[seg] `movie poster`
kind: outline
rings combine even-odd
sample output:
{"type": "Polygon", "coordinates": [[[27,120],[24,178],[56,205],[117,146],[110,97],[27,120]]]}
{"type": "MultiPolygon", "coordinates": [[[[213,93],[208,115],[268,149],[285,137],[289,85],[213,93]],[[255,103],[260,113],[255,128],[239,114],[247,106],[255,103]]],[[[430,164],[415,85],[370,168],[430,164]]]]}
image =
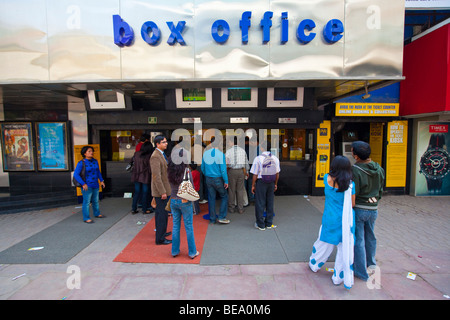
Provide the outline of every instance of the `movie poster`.
{"type": "Polygon", "coordinates": [[[33,153],[33,145],[32,128],[31,123],[1,123],[1,130],[2,148],[3,156],[3,171],[34,171],[35,167],[33,153]]]}
{"type": "Polygon", "coordinates": [[[418,123],[417,146],[417,164],[416,177],[415,194],[420,196],[443,195],[450,195],[450,155],[448,151],[450,142],[450,122],[437,122],[421,121],[418,123]]]}
{"type": "Polygon", "coordinates": [[[50,123],[36,123],[37,147],[37,160],[38,170],[43,170],[47,171],[54,170],[69,170],[68,157],[66,123],[62,122],[54,122],[50,123]]]}

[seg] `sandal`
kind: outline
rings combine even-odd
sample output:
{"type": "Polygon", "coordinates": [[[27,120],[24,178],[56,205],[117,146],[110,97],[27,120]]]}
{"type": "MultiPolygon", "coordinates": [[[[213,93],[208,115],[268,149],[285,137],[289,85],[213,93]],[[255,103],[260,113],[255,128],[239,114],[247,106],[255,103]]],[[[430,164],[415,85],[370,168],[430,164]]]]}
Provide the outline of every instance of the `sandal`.
{"type": "Polygon", "coordinates": [[[90,219],[83,222],[90,224],[95,222],[94,221],[90,219]]]}
{"type": "Polygon", "coordinates": [[[190,256],[191,259],[193,259],[199,255],[200,254],[198,250],[194,256],[190,256]]]}
{"type": "Polygon", "coordinates": [[[95,217],[96,218],[106,218],[106,216],[101,214],[95,217]]]}

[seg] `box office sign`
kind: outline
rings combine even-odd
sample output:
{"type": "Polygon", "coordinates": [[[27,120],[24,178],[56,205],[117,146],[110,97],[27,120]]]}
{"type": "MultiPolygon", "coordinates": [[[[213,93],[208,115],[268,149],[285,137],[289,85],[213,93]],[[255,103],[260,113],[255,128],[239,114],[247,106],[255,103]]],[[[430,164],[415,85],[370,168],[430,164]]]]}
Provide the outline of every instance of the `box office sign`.
{"type": "Polygon", "coordinates": [[[176,0],[170,1],[148,0],[95,1],[73,0],[21,0],[0,4],[0,19],[10,32],[0,34],[0,70],[0,80],[7,81],[27,80],[32,81],[76,81],[144,80],[269,80],[362,78],[402,79],[404,16],[404,2],[379,0],[344,1],[340,0],[290,0],[282,1],[262,0],[248,1],[176,0]],[[25,24],[28,31],[19,37],[10,36],[22,29],[25,24]],[[27,44],[28,56],[22,55],[23,42],[27,44]],[[44,62],[37,65],[36,59],[44,62]]]}

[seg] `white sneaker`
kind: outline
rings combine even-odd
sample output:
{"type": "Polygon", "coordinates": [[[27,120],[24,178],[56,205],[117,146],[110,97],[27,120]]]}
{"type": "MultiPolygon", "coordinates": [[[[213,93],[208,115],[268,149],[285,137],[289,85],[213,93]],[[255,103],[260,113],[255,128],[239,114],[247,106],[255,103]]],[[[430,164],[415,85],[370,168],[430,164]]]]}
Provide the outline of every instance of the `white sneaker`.
{"type": "Polygon", "coordinates": [[[255,223],[255,228],[260,230],[263,231],[267,228],[262,228],[258,226],[256,222],[255,223]]]}
{"type": "Polygon", "coordinates": [[[277,225],[273,225],[272,223],[272,225],[267,227],[267,229],[273,229],[277,228],[277,225]]]}
{"type": "Polygon", "coordinates": [[[230,220],[226,219],[219,219],[218,222],[224,224],[229,224],[230,222],[230,220]]]}

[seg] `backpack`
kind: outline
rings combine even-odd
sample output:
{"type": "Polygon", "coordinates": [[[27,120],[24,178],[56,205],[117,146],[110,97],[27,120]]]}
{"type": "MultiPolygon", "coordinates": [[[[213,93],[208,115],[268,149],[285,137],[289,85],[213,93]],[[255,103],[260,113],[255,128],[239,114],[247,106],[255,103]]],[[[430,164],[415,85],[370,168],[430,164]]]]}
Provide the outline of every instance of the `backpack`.
{"type": "Polygon", "coordinates": [[[272,156],[270,152],[269,155],[262,155],[264,158],[262,165],[261,178],[264,183],[270,183],[275,182],[276,178],[277,171],[276,164],[273,157],[272,156]]]}

